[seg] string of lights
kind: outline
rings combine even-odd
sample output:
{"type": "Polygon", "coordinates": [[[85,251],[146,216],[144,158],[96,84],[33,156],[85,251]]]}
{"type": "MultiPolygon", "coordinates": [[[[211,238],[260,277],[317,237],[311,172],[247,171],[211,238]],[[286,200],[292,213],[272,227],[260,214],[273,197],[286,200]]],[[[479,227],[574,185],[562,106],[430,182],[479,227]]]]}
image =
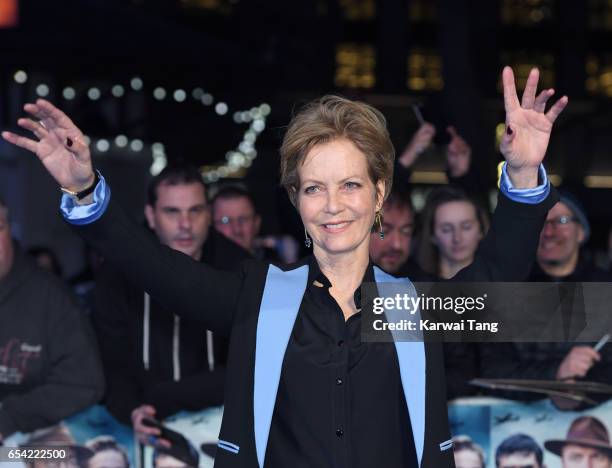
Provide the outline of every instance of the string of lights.
{"type": "MultiPolygon", "coordinates": [[[[238,110],[233,112],[232,117],[233,122],[237,124],[249,124],[243,135],[241,142],[233,149],[226,153],[224,162],[200,169],[205,182],[214,182],[222,178],[234,175],[243,169],[250,167],[257,154],[255,144],[259,135],[266,128],[266,120],[272,111],[269,104],[263,103],[248,110],[238,110]]],[[[130,140],[125,134],[119,134],[112,138],[92,139],[86,135],[86,140],[94,153],[102,154],[111,150],[112,146],[123,150],[128,149],[136,153],[144,150],[146,145],[141,139],[135,138],[130,140]]],[[[221,100],[216,101],[214,96],[200,87],[195,87],[190,94],[192,99],[208,108],[212,107],[217,115],[224,116],[230,113],[229,105],[221,100]]],[[[152,96],[156,101],[172,100],[177,103],[184,103],[189,99],[187,90],[180,88],[172,90],[156,85],[152,90],[152,96]]],[[[167,161],[164,144],[160,142],[154,142],[147,145],[152,155],[151,174],[156,175],[166,167],[167,161]]],[[[102,91],[99,87],[91,86],[83,93],[92,101],[98,101],[104,97],[102,91]]],[[[145,87],[142,78],[136,76],[129,79],[129,89],[138,92],[144,92],[145,87]]],[[[61,94],[64,99],[68,101],[78,98],[80,91],[71,86],[67,86],[62,89],[61,94]]],[[[120,84],[114,84],[110,88],[110,97],[120,99],[125,95],[127,86],[120,84]]],[[[46,83],[39,83],[34,87],[36,95],[45,99],[52,91],[46,83]]],[[[21,85],[25,85],[29,78],[27,72],[23,70],[17,70],[13,76],[14,81],[21,85]]]]}

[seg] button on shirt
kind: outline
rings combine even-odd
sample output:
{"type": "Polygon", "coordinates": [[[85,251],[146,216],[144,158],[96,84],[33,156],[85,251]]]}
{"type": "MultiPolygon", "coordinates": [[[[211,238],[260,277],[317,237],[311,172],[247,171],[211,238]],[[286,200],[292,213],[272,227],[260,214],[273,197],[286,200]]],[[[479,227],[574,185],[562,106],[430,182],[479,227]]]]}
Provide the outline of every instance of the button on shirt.
{"type": "MultiPolygon", "coordinates": [[[[284,359],[266,453],[265,464],[267,468],[305,467],[329,468],[418,467],[406,401],[402,388],[396,351],[393,343],[362,343],[360,338],[361,328],[361,313],[356,313],[345,321],[342,310],[329,292],[330,281],[322,274],[313,256],[310,262],[308,283],[288,345],[284,359]]],[[[374,282],[373,265],[369,264],[362,282],[374,282]]],[[[355,293],[355,305],[360,309],[360,288],[355,293]]]]}

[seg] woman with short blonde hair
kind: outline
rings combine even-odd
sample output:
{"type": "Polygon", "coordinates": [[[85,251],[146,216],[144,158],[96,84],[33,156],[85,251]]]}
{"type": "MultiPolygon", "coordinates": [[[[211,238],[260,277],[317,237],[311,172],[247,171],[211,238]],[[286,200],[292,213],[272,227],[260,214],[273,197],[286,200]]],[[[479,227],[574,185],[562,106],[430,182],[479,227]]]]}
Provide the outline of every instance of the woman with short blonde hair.
{"type": "Polygon", "coordinates": [[[281,160],[280,164],[281,184],[287,191],[291,200],[295,204],[299,178],[298,169],[308,153],[314,146],[342,138],[349,140],[365,155],[371,181],[375,184],[380,180],[384,181],[386,189],[384,199],[389,195],[392,184],[395,152],[386,127],[386,120],[381,112],[363,102],[353,101],[337,96],[327,95],[308,104],[292,119],[283,140],[280,150],[281,160]]]}

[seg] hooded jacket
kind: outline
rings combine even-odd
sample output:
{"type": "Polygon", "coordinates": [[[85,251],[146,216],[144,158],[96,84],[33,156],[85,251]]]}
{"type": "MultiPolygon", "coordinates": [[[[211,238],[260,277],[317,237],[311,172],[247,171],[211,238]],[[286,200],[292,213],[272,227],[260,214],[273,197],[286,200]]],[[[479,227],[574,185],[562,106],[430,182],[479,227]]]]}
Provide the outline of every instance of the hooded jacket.
{"type": "MultiPolygon", "coordinates": [[[[163,308],[144,291],[131,283],[128,277],[105,264],[98,277],[94,305],[94,324],[99,338],[107,381],[105,404],[111,413],[121,422],[131,424],[131,411],[142,404],[152,405],[156,410],[156,417],[162,419],[181,410],[197,410],[223,403],[227,338],[205,329],[199,322],[179,317],[171,308],[163,308]]],[[[246,251],[211,228],[202,252],[202,262],[222,270],[231,270],[250,256],[246,251]]]]}
{"type": "Polygon", "coordinates": [[[94,335],[88,317],[77,306],[73,297],[59,279],[38,268],[19,248],[15,247],[15,257],[13,265],[7,276],[0,281],[0,434],[6,438],[16,431],[27,432],[54,424],[96,402],[101,398],[104,387],[104,380],[94,335]]]}

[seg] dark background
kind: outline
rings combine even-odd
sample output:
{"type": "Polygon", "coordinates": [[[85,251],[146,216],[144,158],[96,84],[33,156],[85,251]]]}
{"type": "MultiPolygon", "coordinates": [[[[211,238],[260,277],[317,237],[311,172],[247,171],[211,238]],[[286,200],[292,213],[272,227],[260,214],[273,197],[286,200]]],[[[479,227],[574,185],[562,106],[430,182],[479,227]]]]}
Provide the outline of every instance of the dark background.
{"type": "MultiPolygon", "coordinates": [[[[494,183],[500,155],[496,150],[496,128],[504,119],[499,77],[504,64],[512,65],[520,83],[524,83],[531,65],[541,68],[542,84],[570,97],[570,104],[556,126],[545,164],[555,183],[570,188],[584,201],[594,228],[590,246],[604,248],[612,218],[612,106],[612,3],[608,0],[294,0],[29,0],[0,0],[0,18],[8,6],[17,7],[17,16],[0,30],[0,128],[13,127],[23,103],[36,98],[40,83],[50,88],[46,97],[62,107],[94,142],[107,138],[110,150],[93,152],[96,164],[105,171],[117,195],[136,215],[141,213],[154,142],[162,142],[167,159],[187,159],[209,171],[224,163],[227,152],[236,148],[249,124],[233,122],[234,113],[267,103],[272,110],[255,145],[257,155],[250,168],[240,170],[236,175],[254,191],[264,217],[264,232],[289,231],[295,218],[278,186],[278,149],[284,128],[296,107],[321,94],[334,93],[364,99],[384,112],[399,153],[418,126],[410,105],[420,104],[424,114],[438,129],[435,147],[418,160],[413,180],[417,205],[427,187],[443,179],[445,127],[453,123],[473,147],[474,164],[494,183]],[[144,141],[141,152],[118,147],[113,142],[117,134],[144,141]],[[213,104],[205,105],[191,96],[195,87],[213,96],[213,104]],[[176,88],[186,90],[187,100],[177,103],[171,96],[176,88]],[[115,84],[122,84],[126,93],[118,99],[110,91],[115,84]],[[163,87],[168,95],[160,101],[153,98],[153,89],[163,87]],[[91,86],[99,88],[101,97],[94,101],[86,95],[91,86]],[[67,101],[61,93],[68,86],[75,90],[76,97],[67,101]],[[230,111],[220,116],[213,109],[223,101],[230,111]],[[131,78],[142,78],[141,90],[130,89],[131,78]],[[15,82],[16,71],[27,72],[25,83],[15,82]]],[[[78,268],[78,255],[67,252],[76,241],[56,219],[57,189],[31,157],[0,143],[0,191],[10,204],[15,233],[26,244],[52,244],[60,251],[69,271],[78,268]]]]}

